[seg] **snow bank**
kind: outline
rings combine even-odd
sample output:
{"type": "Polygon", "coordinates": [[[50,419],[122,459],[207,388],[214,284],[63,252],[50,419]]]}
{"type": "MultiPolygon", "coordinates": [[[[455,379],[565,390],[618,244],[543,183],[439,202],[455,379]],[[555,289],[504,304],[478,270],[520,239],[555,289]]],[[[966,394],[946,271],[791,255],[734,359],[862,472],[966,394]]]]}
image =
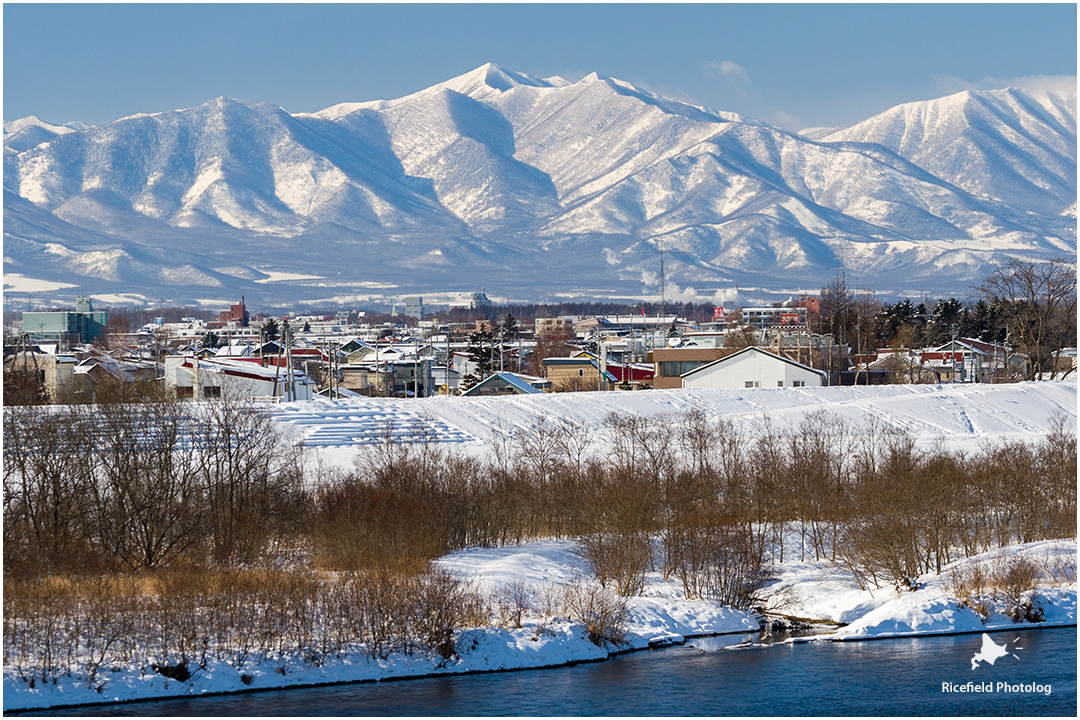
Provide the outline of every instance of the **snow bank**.
{"type": "MultiPolygon", "coordinates": [[[[588,566],[578,553],[578,544],[571,540],[549,540],[502,548],[474,548],[453,553],[439,560],[440,565],[477,582],[483,589],[496,593],[517,583],[526,587],[537,599],[571,583],[590,576],[588,566]]],[[[722,606],[719,602],[685,599],[677,584],[663,580],[658,572],[647,575],[645,590],[641,596],[627,599],[629,618],[627,630],[629,648],[638,649],[659,643],[681,642],[685,637],[757,631],[760,623],[753,614],[722,606]]]]}
{"type": "Polygon", "coordinates": [[[1048,627],[1075,626],[1077,621],[1076,546],[1075,540],[1054,540],[1015,545],[974,556],[945,566],[941,575],[929,578],[915,591],[897,591],[891,588],[860,590],[848,572],[828,567],[828,563],[785,563],[780,578],[770,589],[770,609],[797,617],[836,621],[846,624],[834,633],[813,639],[852,640],[1048,627]],[[966,571],[976,564],[990,569],[996,563],[1012,557],[1026,558],[1041,566],[1060,564],[1071,566],[1072,584],[1059,587],[1044,573],[1029,596],[1044,615],[1044,622],[1014,621],[1004,613],[1002,604],[985,596],[990,611],[985,619],[948,593],[948,579],[954,570],[966,571]]]}
{"type": "Polygon", "coordinates": [[[490,628],[463,631],[458,639],[459,657],[447,662],[438,657],[393,655],[386,660],[376,660],[359,650],[343,657],[328,657],[321,665],[313,666],[297,658],[250,660],[240,669],[216,658],[209,660],[205,669],[197,669],[185,683],[171,680],[150,670],[131,666],[107,670],[100,674],[94,686],[103,685],[102,692],[84,682],[62,677],[57,683],[29,688],[10,668],[4,671],[3,711],[7,712],[37,708],[191,696],[311,685],[490,671],[549,667],[608,658],[610,652],[593,644],[580,624],[562,620],[539,628],[535,625],[513,630],[490,628]]]}

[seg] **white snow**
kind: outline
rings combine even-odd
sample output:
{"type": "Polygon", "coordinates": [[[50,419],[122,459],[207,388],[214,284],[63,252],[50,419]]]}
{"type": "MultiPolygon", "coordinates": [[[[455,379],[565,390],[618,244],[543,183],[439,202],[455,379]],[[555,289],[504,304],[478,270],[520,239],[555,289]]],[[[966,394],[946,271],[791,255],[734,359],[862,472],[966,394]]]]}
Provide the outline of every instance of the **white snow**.
{"type": "Polygon", "coordinates": [[[483,452],[498,435],[535,425],[541,417],[573,421],[590,429],[596,449],[604,442],[604,422],[611,413],[652,416],[698,410],[713,418],[729,418],[742,421],[748,432],[767,415],[779,428],[795,426],[810,413],[824,410],[859,428],[872,420],[909,433],[924,447],[939,441],[952,448],[978,449],[980,442],[1037,439],[1048,433],[1052,416],[1057,412],[1076,423],[1077,383],[1073,380],[994,385],[897,385],[862,387],[762,388],[743,390],[658,390],[631,392],[590,392],[480,398],[434,397],[415,400],[372,398],[345,400],[318,399],[311,402],[283,404],[276,409],[280,421],[301,427],[305,444],[322,449],[327,459],[349,466],[358,446],[375,441],[390,423],[401,438],[418,422],[425,419],[435,430],[441,442],[452,443],[465,450],[483,452]]]}
{"type": "Polygon", "coordinates": [[[53,281],[42,280],[24,276],[18,273],[4,273],[3,278],[3,287],[5,291],[28,292],[49,292],[67,288],[76,287],[73,284],[53,281]]]}
{"type": "Polygon", "coordinates": [[[991,611],[985,620],[969,607],[964,607],[948,593],[947,584],[953,569],[980,565],[989,568],[1004,558],[1024,557],[1038,564],[1066,563],[1075,579],[1077,546],[1075,540],[1050,540],[1010,546],[961,560],[943,568],[942,575],[920,578],[920,587],[914,591],[897,591],[892,588],[860,590],[847,572],[830,567],[827,562],[805,564],[784,563],[781,579],[772,589],[793,588],[787,592],[782,613],[796,617],[831,620],[847,624],[826,637],[832,640],[850,640],[988,631],[1020,628],[1074,626],[1077,621],[1077,589],[1075,581],[1059,588],[1044,574],[1036,591],[1036,603],[1043,611],[1045,619],[1042,623],[1016,622],[1002,613],[1000,604],[989,603],[991,611]]]}
{"type": "Polygon", "coordinates": [[[257,283],[267,283],[294,280],[321,279],[321,276],[307,274],[269,270],[258,271],[268,276],[254,281],[257,283]]]}

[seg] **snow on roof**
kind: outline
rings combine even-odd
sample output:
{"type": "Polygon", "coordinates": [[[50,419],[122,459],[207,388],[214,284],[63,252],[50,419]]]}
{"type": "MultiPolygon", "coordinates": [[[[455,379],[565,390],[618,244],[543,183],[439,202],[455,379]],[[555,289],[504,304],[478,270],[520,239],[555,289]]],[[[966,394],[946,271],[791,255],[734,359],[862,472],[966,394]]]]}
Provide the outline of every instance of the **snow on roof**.
{"type": "Polygon", "coordinates": [[[536,394],[544,392],[535,387],[526,380],[524,376],[518,376],[512,373],[502,372],[493,374],[477,385],[462,393],[462,396],[475,395],[479,389],[487,385],[501,381],[525,394],[536,394]]]}
{"type": "MultiPolygon", "coordinates": [[[[276,379],[280,381],[284,379],[287,371],[284,367],[271,366],[265,367],[253,362],[220,358],[205,358],[199,360],[198,368],[200,372],[207,372],[272,381],[276,379]]],[[[293,370],[292,374],[295,380],[306,380],[306,376],[302,371],[293,370]]],[[[190,358],[185,358],[184,367],[190,367],[190,358]]]]}
{"type": "Polygon", "coordinates": [[[825,371],[816,369],[782,356],[773,353],[756,346],[749,346],[732,354],[698,367],[683,374],[681,377],[685,378],[710,368],[712,368],[731,361],[740,356],[751,352],[755,352],[780,361],[787,363],[803,370],[817,374],[823,377],[827,376],[825,371]]]}

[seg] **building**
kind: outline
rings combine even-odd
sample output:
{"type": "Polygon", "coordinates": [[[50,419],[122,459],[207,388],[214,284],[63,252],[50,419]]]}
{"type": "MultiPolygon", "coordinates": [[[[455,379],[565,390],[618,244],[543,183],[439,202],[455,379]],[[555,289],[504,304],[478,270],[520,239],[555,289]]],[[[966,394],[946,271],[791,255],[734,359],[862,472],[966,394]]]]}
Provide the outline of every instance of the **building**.
{"type": "Polygon", "coordinates": [[[929,357],[935,355],[942,356],[943,382],[1000,382],[1006,380],[1013,370],[1010,364],[1012,353],[1004,346],[985,342],[972,338],[960,338],[923,353],[926,357],[924,364],[930,364],[929,357]],[[951,373],[955,361],[956,374],[951,373]]]}
{"type": "Polygon", "coordinates": [[[804,307],[776,307],[762,308],[743,308],[740,313],[741,323],[759,329],[777,326],[805,326],[807,322],[808,310],[804,307]]]}
{"type": "Polygon", "coordinates": [[[424,309],[423,298],[420,296],[410,296],[403,299],[405,307],[405,314],[418,319],[422,319],[424,316],[424,309]]]}
{"type": "Polygon", "coordinates": [[[534,332],[535,336],[558,335],[570,336],[574,335],[574,326],[577,318],[573,316],[561,316],[554,318],[536,318],[534,322],[534,332]]]}
{"type": "Polygon", "coordinates": [[[476,397],[481,396],[533,394],[543,393],[543,389],[537,385],[543,386],[547,383],[542,378],[538,378],[506,372],[501,372],[492,375],[463,393],[462,396],[476,397]]]}
{"type": "Polygon", "coordinates": [[[683,387],[682,376],[690,371],[729,355],[733,352],[730,348],[724,348],[692,347],[658,348],[653,351],[653,357],[655,369],[653,384],[654,389],[673,389],[683,387]]]}
{"type": "Polygon", "coordinates": [[[811,387],[824,386],[826,382],[826,373],[754,346],[745,348],[723,358],[690,370],[682,376],[683,387],[701,389],[727,388],[790,387],[811,387]]]}
{"type": "Polygon", "coordinates": [[[78,344],[92,343],[107,332],[108,320],[108,312],[94,312],[89,298],[76,298],[75,311],[36,312],[28,311],[23,313],[22,328],[32,343],[57,343],[59,350],[66,350],[78,344]]]}
{"type": "Polygon", "coordinates": [[[944,365],[930,366],[924,365],[919,354],[901,350],[894,352],[879,352],[876,359],[856,367],[856,374],[865,375],[867,384],[935,384],[942,381],[940,368],[944,365]]]}
{"type": "Polygon", "coordinates": [[[198,359],[190,355],[165,358],[165,380],[168,386],[174,388],[178,398],[198,400],[221,397],[225,394],[241,399],[268,398],[303,401],[312,399],[314,386],[302,372],[294,371],[290,374],[286,369],[278,367],[264,367],[257,362],[238,359],[198,359]]]}
{"type": "Polygon", "coordinates": [[[239,304],[231,304],[229,311],[220,311],[218,319],[210,324],[211,326],[222,327],[231,325],[238,327],[248,327],[250,318],[245,303],[243,295],[239,304]]]}
{"type": "Polygon", "coordinates": [[[592,333],[625,333],[630,332],[647,333],[666,332],[673,328],[688,330],[694,329],[686,320],[673,315],[665,316],[656,316],[636,315],[630,314],[587,318],[576,322],[574,328],[576,333],[583,336],[592,333]]]}
{"type": "Polygon", "coordinates": [[[576,357],[555,357],[545,358],[542,362],[547,378],[551,383],[552,388],[556,390],[592,390],[601,389],[601,378],[610,388],[619,382],[617,377],[610,372],[601,373],[600,364],[593,356],[583,355],[576,357]]]}

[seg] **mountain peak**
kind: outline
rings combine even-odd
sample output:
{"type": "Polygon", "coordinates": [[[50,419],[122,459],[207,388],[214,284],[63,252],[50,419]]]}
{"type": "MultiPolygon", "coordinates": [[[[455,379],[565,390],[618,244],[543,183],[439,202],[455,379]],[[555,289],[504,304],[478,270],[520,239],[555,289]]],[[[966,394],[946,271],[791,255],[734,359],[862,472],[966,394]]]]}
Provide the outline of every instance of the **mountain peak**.
{"type": "Polygon", "coordinates": [[[520,86],[539,87],[552,87],[554,83],[525,74],[505,69],[494,63],[489,62],[471,71],[439,84],[430,89],[448,89],[473,97],[489,95],[492,91],[504,92],[520,86]]]}
{"type": "Polygon", "coordinates": [[[76,127],[72,124],[66,125],[57,125],[45,122],[41,120],[35,115],[31,115],[23,118],[3,123],[3,133],[6,135],[11,134],[30,127],[39,127],[58,135],[71,133],[81,129],[86,129],[81,122],[77,124],[82,127],[76,127]]]}

